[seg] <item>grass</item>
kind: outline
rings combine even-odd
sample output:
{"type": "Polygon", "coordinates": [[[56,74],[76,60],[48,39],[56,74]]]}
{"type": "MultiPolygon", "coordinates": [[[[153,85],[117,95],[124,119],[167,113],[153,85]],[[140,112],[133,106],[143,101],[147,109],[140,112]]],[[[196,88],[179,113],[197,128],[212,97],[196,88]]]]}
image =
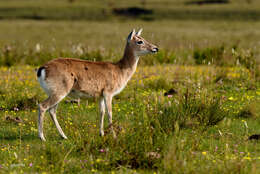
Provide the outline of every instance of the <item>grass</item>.
{"type": "Polygon", "coordinates": [[[158,45],[162,52],[156,56],[156,60],[151,56],[142,58],[140,63],[144,65],[150,65],[164,63],[195,64],[194,55],[195,51],[202,52],[207,49],[212,49],[223,48],[223,51],[221,64],[228,64],[232,66],[235,64],[241,50],[247,51],[252,53],[257,62],[259,62],[258,38],[260,34],[258,30],[260,23],[249,21],[231,21],[233,22],[219,21],[217,24],[213,21],[164,21],[152,22],[134,21],[130,24],[125,22],[107,22],[73,21],[42,21],[20,20],[16,21],[0,20],[1,28],[1,36],[0,47],[2,51],[0,55],[0,63],[3,65],[23,64],[38,65],[54,57],[71,57],[92,58],[99,57],[100,59],[113,61],[117,60],[122,56],[125,42],[125,38],[132,28],[144,28],[143,34],[146,39],[158,45]],[[233,54],[232,49],[237,48],[238,55],[233,54]],[[109,28],[109,30],[105,30],[102,28],[109,28]]]}
{"type": "Polygon", "coordinates": [[[120,95],[113,100],[114,121],[118,137],[115,141],[108,131],[104,138],[98,136],[98,124],[97,103],[83,100],[79,106],[72,103],[62,102],[58,110],[58,118],[69,140],[62,140],[50,118],[46,116],[45,125],[46,143],[42,143],[37,136],[37,103],[46,97],[36,81],[33,67],[25,66],[6,68],[0,68],[1,80],[1,126],[0,173],[10,172],[22,173],[26,172],[69,173],[85,173],[91,172],[95,173],[113,171],[117,173],[144,173],[148,172],[163,173],[171,172],[182,173],[205,172],[207,168],[216,173],[255,173],[259,172],[260,154],[257,141],[247,141],[249,135],[259,133],[259,112],[255,109],[259,108],[259,83],[253,80],[248,83],[247,79],[251,79],[249,71],[242,67],[232,68],[205,66],[181,66],[169,65],[165,66],[139,67],[131,82],[120,95]],[[227,76],[221,85],[216,81],[219,71],[224,71],[227,76]],[[177,89],[177,94],[164,96],[164,92],[170,88],[177,89]],[[24,122],[20,123],[4,119],[8,116],[12,118],[18,117],[24,122]],[[151,87],[151,83],[158,80],[165,82],[151,87]],[[28,107],[19,104],[26,103],[33,101],[28,107]],[[249,89],[250,85],[255,85],[256,89],[249,89]],[[250,107],[251,114],[247,114],[250,107]],[[242,116],[246,110],[246,116],[242,116]]]}

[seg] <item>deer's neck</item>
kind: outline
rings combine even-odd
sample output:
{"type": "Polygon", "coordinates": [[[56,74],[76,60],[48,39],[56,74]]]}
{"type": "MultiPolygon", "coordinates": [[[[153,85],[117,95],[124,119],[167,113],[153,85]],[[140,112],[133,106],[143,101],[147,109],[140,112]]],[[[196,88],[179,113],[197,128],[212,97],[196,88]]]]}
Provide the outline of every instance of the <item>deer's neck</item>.
{"type": "Polygon", "coordinates": [[[134,50],[128,45],[130,44],[127,44],[125,50],[124,54],[122,59],[117,63],[123,74],[123,76],[129,80],[132,76],[136,70],[137,65],[139,60],[139,56],[135,55],[134,50]]]}

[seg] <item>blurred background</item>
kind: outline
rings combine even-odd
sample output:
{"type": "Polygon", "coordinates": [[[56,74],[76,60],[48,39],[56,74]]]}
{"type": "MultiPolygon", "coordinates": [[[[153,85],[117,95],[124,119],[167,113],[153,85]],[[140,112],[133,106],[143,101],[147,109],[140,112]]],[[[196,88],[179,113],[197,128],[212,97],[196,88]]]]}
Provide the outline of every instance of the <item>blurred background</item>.
{"type": "Polygon", "coordinates": [[[151,65],[165,63],[188,64],[215,64],[219,66],[225,65],[230,66],[241,64],[248,66],[259,62],[260,30],[260,1],[254,0],[130,0],[17,0],[0,0],[0,65],[11,66],[17,64],[23,64],[38,65],[55,57],[79,57],[83,59],[113,61],[117,60],[122,56],[126,38],[129,32],[134,28],[144,28],[143,36],[148,40],[158,45],[161,51],[159,54],[145,57],[139,62],[143,65],[151,65]]]}

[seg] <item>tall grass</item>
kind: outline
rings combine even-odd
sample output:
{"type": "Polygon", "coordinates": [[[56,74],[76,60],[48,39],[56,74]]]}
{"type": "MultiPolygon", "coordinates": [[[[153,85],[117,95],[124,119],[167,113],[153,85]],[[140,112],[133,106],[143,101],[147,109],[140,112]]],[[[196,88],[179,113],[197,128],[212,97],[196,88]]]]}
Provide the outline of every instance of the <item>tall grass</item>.
{"type": "MultiPolygon", "coordinates": [[[[235,49],[229,49],[223,46],[218,47],[210,47],[202,49],[195,49],[192,54],[193,54],[193,60],[185,61],[177,58],[176,53],[172,51],[162,49],[158,54],[154,55],[150,55],[143,57],[140,62],[141,65],[173,64],[180,64],[193,65],[194,63],[199,65],[203,64],[208,65],[225,66],[229,66],[240,65],[250,70],[255,75],[259,74],[257,65],[257,59],[254,54],[253,50],[235,49]]],[[[2,52],[0,54],[0,66],[8,66],[8,67],[16,65],[32,65],[37,66],[42,64],[54,58],[61,57],[69,57],[80,58],[85,60],[96,61],[116,61],[122,56],[116,52],[112,51],[105,52],[101,49],[91,50],[79,44],[71,45],[70,50],[50,50],[46,51],[45,49],[37,49],[37,43],[35,48],[27,48],[27,50],[20,51],[16,46],[9,45],[2,48],[2,52]]]]}

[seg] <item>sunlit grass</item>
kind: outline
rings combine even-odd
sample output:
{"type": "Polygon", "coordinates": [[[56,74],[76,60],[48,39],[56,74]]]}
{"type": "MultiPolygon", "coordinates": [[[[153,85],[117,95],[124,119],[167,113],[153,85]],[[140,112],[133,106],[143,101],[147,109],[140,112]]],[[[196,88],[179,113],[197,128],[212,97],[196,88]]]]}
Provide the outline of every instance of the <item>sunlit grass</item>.
{"type": "MultiPolygon", "coordinates": [[[[197,172],[204,173],[209,168],[215,173],[228,173],[235,171],[242,173],[259,173],[260,153],[257,141],[247,141],[249,135],[259,133],[259,100],[260,96],[259,85],[250,74],[248,70],[242,67],[187,66],[164,65],[149,67],[139,67],[133,78],[123,92],[113,100],[114,122],[118,136],[117,140],[113,139],[108,129],[105,137],[99,137],[98,132],[99,121],[97,104],[92,101],[81,101],[80,105],[64,102],[60,104],[58,111],[58,119],[69,139],[62,140],[47,113],[44,126],[47,142],[43,144],[37,136],[37,103],[43,100],[47,97],[40,88],[36,78],[34,67],[24,66],[5,68],[0,68],[1,98],[0,106],[1,126],[0,136],[1,140],[0,151],[0,173],[15,172],[22,173],[27,172],[68,173],[113,171],[117,173],[133,173],[138,172],[143,173],[147,170],[151,172],[161,173],[173,171],[177,173],[190,173],[197,172]],[[207,120],[207,110],[213,105],[215,98],[219,100],[215,109],[220,114],[219,121],[215,122],[214,118],[207,120]],[[171,95],[163,95],[171,88],[175,89],[178,93],[171,95]],[[17,117],[21,119],[21,124],[5,118],[9,116],[13,118],[17,117]],[[221,80],[217,80],[220,70],[226,76],[221,76],[221,80]],[[245,109],[249,115],[242,117],[245,109]],[[29,101],[28,105],[18,105],[29,101]]],[[[105,127],[109,126],[106,121],[105,127]]]]}

